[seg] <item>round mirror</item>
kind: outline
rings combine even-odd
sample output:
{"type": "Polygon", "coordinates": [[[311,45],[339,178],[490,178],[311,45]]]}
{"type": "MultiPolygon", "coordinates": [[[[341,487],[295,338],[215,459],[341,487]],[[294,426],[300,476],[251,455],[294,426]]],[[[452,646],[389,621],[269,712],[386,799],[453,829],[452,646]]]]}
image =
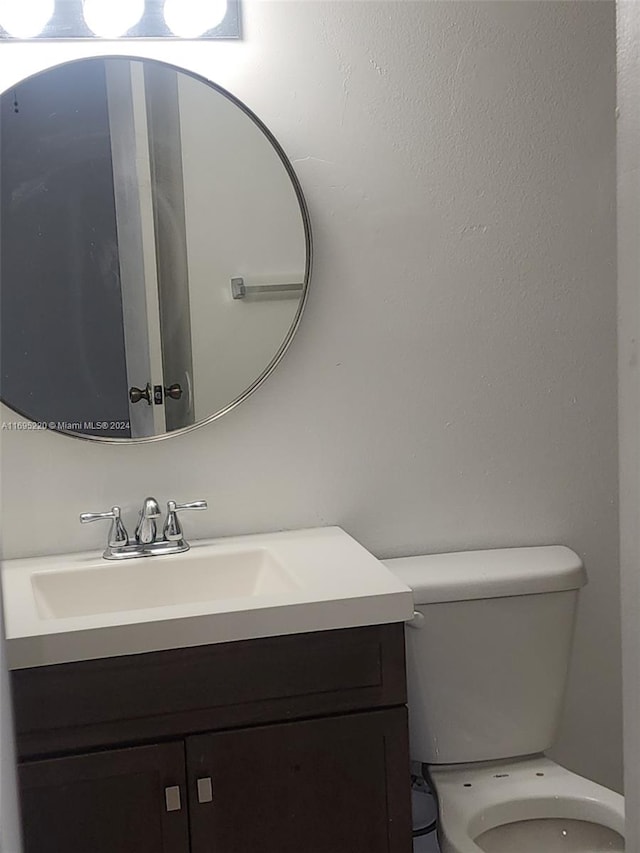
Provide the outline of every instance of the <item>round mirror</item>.
{"type": "Polygon", "coordinates": [[[31,77],[1,96],[0,137],[0,372],[0,397],[9,407],[44,428],[103,441],[149,440],[188,430],[219,417],[251,393],[276,365],[296,330],[306,298],[311,260],[310,226],[302,193],[290,163],[274,137],[253,113],[229,93],[197,76],[158,61],[110,57],[75,61],[31,77]]]}

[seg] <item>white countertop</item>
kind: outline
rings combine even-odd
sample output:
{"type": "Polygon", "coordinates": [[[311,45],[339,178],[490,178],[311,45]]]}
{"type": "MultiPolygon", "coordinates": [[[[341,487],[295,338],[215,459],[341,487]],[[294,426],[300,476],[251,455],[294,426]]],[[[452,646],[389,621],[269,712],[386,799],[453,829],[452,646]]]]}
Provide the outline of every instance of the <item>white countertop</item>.
{"type": "Polygon", "coordinates": [[[116,564],[102,559],[100,551],[55,556],[9,560],[2,565],[2,580],[9,668],[14,669],[287,634],[397,622],[413,617],[412,591],[362,546],[337,526],[315,529],[197,541],[185,554],[135,559],[116,564]],[[220,566],[226,555],[232,556],[248,549],[264,549],[292,577],[291,587],[233,598],[219,598],[79,615],[51,616],[39,601],[33,579],[47,573],[98,571],[105,577],[105,571],[114,566],[114,582],[124,570],[149,578],[149,570],[162,564],[164,577],[173,562],[177,575],[212,555],[220,566]]]}

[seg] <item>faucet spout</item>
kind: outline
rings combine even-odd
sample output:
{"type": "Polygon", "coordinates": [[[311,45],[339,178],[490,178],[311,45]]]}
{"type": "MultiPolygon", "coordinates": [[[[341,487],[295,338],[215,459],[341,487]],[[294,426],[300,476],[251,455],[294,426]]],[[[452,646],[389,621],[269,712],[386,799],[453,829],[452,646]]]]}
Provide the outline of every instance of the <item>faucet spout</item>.
{"type": "Polygon", "coordinates": [[[160,518],[160,508],[156,499],[152,497],[147,497],[144,501],[139,516],[139,520],[135,532],[135,539],[137,543],[147,545],[155,542],[157,534],[157,527],[155,519],[160,518]]]}

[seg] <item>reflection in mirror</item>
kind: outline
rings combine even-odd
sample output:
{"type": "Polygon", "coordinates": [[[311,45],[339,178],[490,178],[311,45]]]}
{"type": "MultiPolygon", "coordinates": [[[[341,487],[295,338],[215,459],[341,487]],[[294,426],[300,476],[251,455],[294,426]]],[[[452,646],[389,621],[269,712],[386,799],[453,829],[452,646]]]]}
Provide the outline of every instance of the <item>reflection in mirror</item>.
{"type": "Polygon", "coordinates": [[[250,111],[228,93],[196,76],[156,61],[109,58],[72,62],[31,77],[1,96],[1,167],[0,390],[3,402],[29,419],[64,432],[108,440],[150,439],[198,425],[222,414],[248,394],[273,369],[295,332],[305,300],[310,266],[310,230],[303,198],[292,168],[272,135],[250,111]]]}

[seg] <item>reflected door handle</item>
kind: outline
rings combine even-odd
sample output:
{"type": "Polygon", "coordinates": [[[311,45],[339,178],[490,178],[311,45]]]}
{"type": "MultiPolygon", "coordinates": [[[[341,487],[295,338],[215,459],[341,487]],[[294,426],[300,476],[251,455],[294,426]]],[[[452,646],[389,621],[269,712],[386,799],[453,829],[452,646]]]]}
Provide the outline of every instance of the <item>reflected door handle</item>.
{"type": "Polygon", "coordinates": [[[180,384],[175,383],[164,388],[166,397],[169,397],[175,400],[181,399],[183,392],[180,384]]]}
{"type": "Polygon", "coordinates": [[[147,401],[148,405],[152,405],[151,396],[151,386],[148,382],[144,390],[134,386],[129,389],[129,398],[131,403],[137,403],[144,399],[147,401]]]}

